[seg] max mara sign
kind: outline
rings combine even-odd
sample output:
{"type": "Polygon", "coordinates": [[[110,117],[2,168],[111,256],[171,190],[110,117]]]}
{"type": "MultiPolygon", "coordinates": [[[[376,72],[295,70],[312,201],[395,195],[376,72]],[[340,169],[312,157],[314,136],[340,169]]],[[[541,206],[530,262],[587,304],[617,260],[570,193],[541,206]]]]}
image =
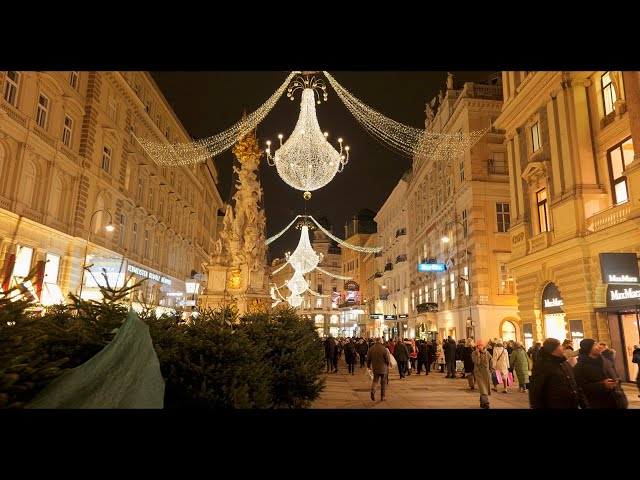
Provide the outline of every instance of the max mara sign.
{"type": "Polygon", "coordinates": [[[607,307],[612,307],[635,306],[640,305],[640,285],[629,285],[609,284],[607,291],[607,307]]]}
{"type": "Polygon", "coordinates": [[[639,272],[637,255],[634,253],[600,253],[600,260],[603,284],[637,284],[640,276],[639,272]]]}
{"type": "Polygon", "coordinates": [[[542,310],[544,314],[548,314],[565,313],[560,307],[564,305],[563,299],[557,287],[554,283],[549,283],[545,288],[543,292],[542,299],[542,310]]]}

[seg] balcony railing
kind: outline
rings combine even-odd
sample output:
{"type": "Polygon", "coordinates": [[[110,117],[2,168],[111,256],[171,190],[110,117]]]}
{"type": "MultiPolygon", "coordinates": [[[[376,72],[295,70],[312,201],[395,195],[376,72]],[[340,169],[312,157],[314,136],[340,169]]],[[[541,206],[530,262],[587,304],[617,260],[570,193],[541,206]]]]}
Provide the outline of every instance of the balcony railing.
{"type": "Polygon", "coordinates": [[[400,236],[405,235],[407,234],[406,229],[407,228],[401,228],[403,229],[398,229],[396,232],[396,238],[398,238],[400,236]]]}
{"type": "Polygon", "coordinates": [[[14,107],[4,100],[4,98],[0,98],[0,108],[6,112],[9,118],[10,118],[21,126],[26,128],[27,122],[27,117],[14,107]]]}
{"type": "Polygon", "coordinates": [[[406,254],[402,254],[402,255],[397,256],[395,262],[396,264],[405,261],[407,261],[407,256],[406,254]]]}
{"type": "Polygon", "coordinates": [[[497,161],[493,159],[489,159],[487,162],[488,169],[488,173],[493,174],[509,174],[508,165],[508,161],[504,160],[497,161]]]}
{"type": "Polygon", "coordinates": [[[594,233],[626,221],[631,209],[629,202],[624,202],[626,203],[615,205],[595,214],[587,219],[587,229],[590,233],[594,233]]]}
{"type": "Polygon", "coordinates": [[[384,271],[388,271],[393,270],[393,264],[390,262],[386,264],[384,268],[384,271]]]}

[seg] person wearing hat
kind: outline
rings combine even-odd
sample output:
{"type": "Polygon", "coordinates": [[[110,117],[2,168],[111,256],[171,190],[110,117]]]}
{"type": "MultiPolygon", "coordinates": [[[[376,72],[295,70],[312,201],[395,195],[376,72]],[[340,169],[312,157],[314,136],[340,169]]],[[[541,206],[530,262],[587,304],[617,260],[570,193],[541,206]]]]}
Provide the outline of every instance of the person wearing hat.
{"type": "MultiPolygon", "coordinates": [[[[637,388],[638,388],[640,392],[640,345],[634,345],[634,349],[632,355],[632,362],[637,364],[638,366],[638,371],[636,379],[637,388]]],[[[637,396],[640,397],[640,394],[637,396]]]]}
{"type": "Polygon", "coordinates": [[[495,370],[492,357],[487,351],[486,347],[480,339],[475,342],[475,348],[471,356],[474,367],[473,375],[479,390],[480,396],[480,407],[484,409],[488,409],[490,408],[488,396],[491,395],[491,370],[495,370]]]}
{"type": "Polygon", "coordinates": [[[623,409],[628,407],[628,401],[620,385],[620,381],[612,362],[602,356],[602,348],[594,339],[583,339],[580,343],[580,353],[578,362],[574,370],[576,382],[587,398],[591,408],[623,409]]]}
{"type": "MultiPolygon", "coordinates": [[[[495,345],[493,351],[493,358],[495,365],[495,369],[499,371],[501,375],[502,379],[503,387],[503,393],[508,393],[507,389],[507,385],[509,370],[509,359],[508,352],[503,345],[501,338],[495,338],[495,345]]],[[[498,389],[493,389],[496,391],[498,389]]]]}
{"type": "Polygon", "coordinates": [[[529,385],[529,400],[531,408],[536,409],[544,408],[559,409],[569,409],[588,408],[588,402],[575,380],[573,368],[567,365],[563,347],[560,341],[554,338],[548,338],[543,342],[538,361],[534,363],[529,385]]]}

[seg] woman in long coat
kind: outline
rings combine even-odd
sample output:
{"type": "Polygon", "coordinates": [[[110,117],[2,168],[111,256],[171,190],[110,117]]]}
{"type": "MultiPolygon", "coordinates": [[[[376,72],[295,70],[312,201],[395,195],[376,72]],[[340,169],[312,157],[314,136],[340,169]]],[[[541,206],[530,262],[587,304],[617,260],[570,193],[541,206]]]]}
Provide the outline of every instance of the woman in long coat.
{"type": "Polygon", "coordinates": [[[491,395],[491,371],[493,368],[493,363],[492,356],[488,354],[486,348],[481,340],[477,340],[475,349],[472,354],[472,360],[474,364],[474,375],[480,394],[480,408],[489,409],[489,401],[488,396],[491,395]]]}
{"type": "Polygon", "coordinates": [[[524,349],[524,346],[519,342],[515,342],[514,349],[510,357],[510,363],[518,379],[520,393],[527,393],[527,386],[529,382],[529,375],[528,373],[530,369],[529,358],[524,349]]]}
{"type": "Polygon", "coordinates": [[[495,369],[500,371],[502,378],[503,387],[504,387],[503,393],[507,393],[507,382],[509,370],[509,359],[508,354],[506,349],[502,343],[502,339],[498,338],[496,340],[496,344],[493,349],[493,360],[495,364],[495,369]]]}
{"type": "Polygon", "coordinates": [[[468,338],[462,352],[462,358],[464,366],[464,372],[468,381],[470,389],[475,389],[475,384],[474,371],[475,367],[474,363],[472,359],[472,354],[475,349],[475,344],[474,339],[468,338]]]}
{"type": "Polygon", "coordinates": [[[444,373],[445,360],[445,356],[442,344],[442,341],[438,340],[437,342],[436,353],[437,360],[436,361],[437,365],[439,368],[440,373],[444,373]]]}

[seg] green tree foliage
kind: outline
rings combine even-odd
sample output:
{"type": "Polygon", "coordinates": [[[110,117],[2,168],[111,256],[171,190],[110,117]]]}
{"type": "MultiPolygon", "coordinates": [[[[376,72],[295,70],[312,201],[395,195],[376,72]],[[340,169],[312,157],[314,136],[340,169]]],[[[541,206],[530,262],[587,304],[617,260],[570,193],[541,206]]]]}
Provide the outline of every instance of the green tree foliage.
{"type": "Polygon", "coordinates": [[[312,321],[298,316],[294,309],[281,308],[272,312],[248,315],[242,318],[240,326],[235,332],[247,335],[256,350],[260,352],[262,363],[268,365],[270,369],[274,407],[304,408],[310,405],[312,401],[318,398],[325,385],[325,380],[321,374],[325,367],[324,355],[321,341],[316,332],[312,321]]]}

